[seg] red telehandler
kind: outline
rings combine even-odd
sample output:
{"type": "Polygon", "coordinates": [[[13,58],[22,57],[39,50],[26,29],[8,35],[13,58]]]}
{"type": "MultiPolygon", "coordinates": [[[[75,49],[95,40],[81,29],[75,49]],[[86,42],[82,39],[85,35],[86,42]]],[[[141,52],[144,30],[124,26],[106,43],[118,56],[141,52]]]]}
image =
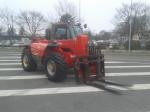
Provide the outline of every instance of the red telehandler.
{"type": "Polygon", "coordinates": [[[31,43],[31,44],[27,46],[23,49],[21,61],[22,61],[22,66],[25,71],[32,71],[36,70],[37,67],[41,65],[43,66],[47,76],[49,80],[57,82],[63,81],[66,77],[70,68],[74,70],[75,78],[77,82],[81,82],[81,81],[85,83],[95,80],[104,80],[105,76],[104,61],[104,56],[101,52],[100,46],[96,43],[90,40],[90,39],[87,35],[83,34],[82,27],[81,29],[80,25],[76,25],[68,23],[55,23],[57,24],[53,24],[51,29],[47,31],[46,35],[47,34],[46,38],[34,38],[31,43]]]}

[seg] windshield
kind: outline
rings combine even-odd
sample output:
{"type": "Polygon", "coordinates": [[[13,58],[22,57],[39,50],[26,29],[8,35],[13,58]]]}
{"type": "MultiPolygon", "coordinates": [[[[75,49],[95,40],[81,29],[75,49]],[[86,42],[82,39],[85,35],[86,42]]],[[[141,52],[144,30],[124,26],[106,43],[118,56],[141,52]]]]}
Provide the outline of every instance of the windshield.
{"type": "Polygon", "coordinates": [[[74,27],[73,25],[73,29],[76,37],[77,36],[83,34],[83,32],[80,26],[75,25],[74,27]]]}

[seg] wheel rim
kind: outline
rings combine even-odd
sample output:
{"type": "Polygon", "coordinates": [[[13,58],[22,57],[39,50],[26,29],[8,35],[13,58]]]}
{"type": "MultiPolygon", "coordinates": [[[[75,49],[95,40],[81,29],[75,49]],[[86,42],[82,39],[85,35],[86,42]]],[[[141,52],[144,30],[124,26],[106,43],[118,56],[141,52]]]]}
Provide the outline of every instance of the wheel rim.
{"type": "Polygon", "coordinates": [[[50,60],[49,60],[47,64],[47,69],[48,73],[50,76],[54,76],[54,75],[56,72],[56,65],[54,61],[50,60]]]}
{"type": "Polygon", "coordinates": [[[23,60],[23,64],[25,68],[27,68],[29,64],[29,60],[27,56],[28,55],[24,55],[23,60]]]}

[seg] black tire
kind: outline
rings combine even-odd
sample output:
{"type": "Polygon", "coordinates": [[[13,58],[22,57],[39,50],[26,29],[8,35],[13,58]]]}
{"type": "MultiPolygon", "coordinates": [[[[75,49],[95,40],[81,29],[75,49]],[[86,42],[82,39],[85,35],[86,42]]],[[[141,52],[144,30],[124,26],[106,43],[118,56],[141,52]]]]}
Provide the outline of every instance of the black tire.
{"type": "Polygon", "coordinates": [[[62,56],[57,53],[53,53],[49,54],[50,55],[46,58],[45,63],[45,68],[46,74],[48,78],[50,81],[59,82],[64,81],[66,78],[67,73],[68,69],[67,64],[63,58],[62,56]],[[48,67],[50,63],[52,66],[52,61],[53,63],[53,68],[55,68],[55,72],[54,70],[53,74],[50,73],[48,69],[50,69],[48,67]]]}
{"type": "Polygon", "coordinates": [[[35,71],[37,67],[36,63],[35,62],[32,57],[32,55],[29,49],[25,48],[22,53],[21,60],[22,66],[24,70],[25,71],[29,71],[27,72],[34,71],[35,71]],[[27,62],[24,62],[25,58],[27,58],[27,62]]]}

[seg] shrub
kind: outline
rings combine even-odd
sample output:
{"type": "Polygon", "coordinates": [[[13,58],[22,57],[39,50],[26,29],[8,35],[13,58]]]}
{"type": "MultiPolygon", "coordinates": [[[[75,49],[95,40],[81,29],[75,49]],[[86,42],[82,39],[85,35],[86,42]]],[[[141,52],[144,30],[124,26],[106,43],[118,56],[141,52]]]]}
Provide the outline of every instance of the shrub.
{"type": "Polygon", "coordinates": [[[120,48],[120,46],[116,44],[112,45],[112,48],[109,49],[115,50],[119,50],[120,48]]]}
{"type": "MultiPolygon", "coordinates": [[[[136,50],[141,49],[140,45],[140,41],[134,40],[132,40],[131,43],[131,50],[136,50]]],[[[126,41],[124,45],[124,46],[126,50],[129,49],[129,41],[126,41]]]]}
{"type": "Polygon", "coordinates": [[[146,50],[150,50],[150,41],[148,41],[144,44],[146,44],[145,47],[146,50]]]}

